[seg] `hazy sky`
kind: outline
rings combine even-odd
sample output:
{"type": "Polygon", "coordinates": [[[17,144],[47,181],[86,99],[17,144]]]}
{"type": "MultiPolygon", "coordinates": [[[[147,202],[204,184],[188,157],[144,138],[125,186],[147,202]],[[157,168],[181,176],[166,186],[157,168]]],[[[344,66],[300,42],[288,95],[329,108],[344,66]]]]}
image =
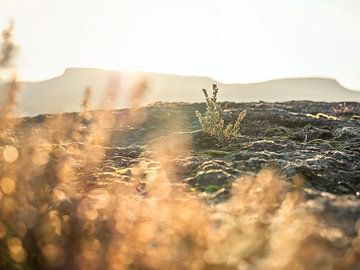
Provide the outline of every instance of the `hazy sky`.
{"type": "Polygon", "coordinates": [[[16,39],[22,48],[17,63],[23,78],[34,80],[46,78],[61,73],[64,68],[74,66],[86,66],[117,69],[152,71],[183,74],[204,75],[226,82],[251,82],[284,77],[313,76],[334,77],[347,87],[360,89],[360,0],[165,0],[0,0],[0,28],[4,27],[9,19],[15,20],[16,39]]]}

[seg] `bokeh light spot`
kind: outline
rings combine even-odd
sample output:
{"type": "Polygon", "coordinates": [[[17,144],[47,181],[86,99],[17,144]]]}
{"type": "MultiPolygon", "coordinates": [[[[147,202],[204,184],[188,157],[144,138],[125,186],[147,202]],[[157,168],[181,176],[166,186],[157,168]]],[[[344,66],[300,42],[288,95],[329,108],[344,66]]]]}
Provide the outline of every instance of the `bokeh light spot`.
{"type": "Polygon", "coordinates": [[[9,163],[12,163],[16,161],[19,155],[18,150],[13,146],[6,146],[3,151],[3,156],[5,161],[9,163]]]}
{"type": "Polygon", "coordinates": [[[11,257],[14,261],[19,263],[24,261],[26,256],[25,250],[23,248],[22,243],[20,239],[15,237],[12,237],[7,240],[7,244],[10,254],[11,257]]]}
{"type": "Polygon", "coordinates": [[[2,191],[6,194],[10,194],[14,192],[16,186],[15,182],[12,178],[8,177],[5,177],[1,179],[0,186],[2,191]]]}

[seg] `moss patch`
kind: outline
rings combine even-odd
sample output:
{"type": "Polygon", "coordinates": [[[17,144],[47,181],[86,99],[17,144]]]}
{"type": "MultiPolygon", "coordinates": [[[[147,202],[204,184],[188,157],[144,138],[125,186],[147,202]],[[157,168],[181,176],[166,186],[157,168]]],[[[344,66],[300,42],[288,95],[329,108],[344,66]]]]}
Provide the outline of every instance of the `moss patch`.
{"type": "Polygon", "coordinates": [[[213,193],[217,191],[222,188],[222,186],[216,185],[208,185],[204,187],[203,190],[208,193],[213,193]]]}
{"type": "Polygon", "coordinates": [[[224,157],[230,154],[230,152],[219,150],[218,150],[208,149],[210,150],[202,151],[201,154],[213,157],[224,157]]]}

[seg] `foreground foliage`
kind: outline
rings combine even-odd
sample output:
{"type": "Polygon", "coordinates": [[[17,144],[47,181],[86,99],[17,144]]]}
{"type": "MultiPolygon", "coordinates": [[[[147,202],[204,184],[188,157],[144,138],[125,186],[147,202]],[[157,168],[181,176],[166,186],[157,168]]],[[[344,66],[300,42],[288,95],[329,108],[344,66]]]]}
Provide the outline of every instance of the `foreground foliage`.
{"type": "MultiPolygon", "coordinates": [[[[120,181],[109,174],[102,181],[108,185],[91,182],[92,171],[104,167],[103,160],[108,147],[111,133],[119,123],[112,112],[105,109],[93,113],[88,110],[91,91],[86,89],[81,113],[75,117],[60,115],[46,117],[41,125],[34,124],[19,130],[20,120],[13,119],[17,90],[15,80],[3,107],[0,148],[0,269],[208,269],[311,269],[356,269],[360,254],[360,235],[355,235],[351,243],[339,253],[336,245],[343,237],[335,228],[328,228],[305,207],[304,194],[297,179],[290,183],[283,180],[277,171],[268,170],[236,181],[231,191],[233,196],[230,200],[215,206],[208,205],[185,189],[181,183],[174,160],[177,155],[186,156],[189,142],[180,143],[178,134],[151,146],[149,160],[156,160],[159,164],[134,163],[128,170],[133,172],[134,181],[120,181]]],[[[137,127],[146,117],[146,113],[141,108],[130,111],[121,121],[120,125],[137,127]]],[[[111,104],[114,95],[107,94],[104,104],[111,104]]],[[[212,104],[217,104],[215,96],[212,104]]]]}

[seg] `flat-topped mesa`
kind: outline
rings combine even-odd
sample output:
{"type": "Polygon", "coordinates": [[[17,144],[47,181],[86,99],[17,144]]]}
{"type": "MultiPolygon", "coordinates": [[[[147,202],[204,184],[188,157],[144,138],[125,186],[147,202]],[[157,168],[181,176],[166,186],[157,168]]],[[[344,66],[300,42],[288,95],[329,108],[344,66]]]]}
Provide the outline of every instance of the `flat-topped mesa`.
{"type": "MultiPolygon", "coordinates": [[[[203,94],[201,89],[209,87],[216,82],[222,90],[219,97],[223,101],[246,102],[255,102],[259,101],[278,102],[294,100],[307,100],[331,102],[360,101],[360,91],[352,91],[340,85],[336,80],[321,78],[304,78],[280,79],[264,82],[245,84],[230,84],[218,83],[209,77],[181,76],[168,74],[150,73],[138,73],[147,78],[147,97],[142,101],[142,105],[158,101],[169,102],[203,102],[203,94]]],[[[115,75],[122,81],[126,81],[137,73],[127,73],[91,68],[69,68],[60,76],[40,82],[22,83],[22,88],[20,110],[24,116],[36,115],[46,113],[55,113],[79,111],[83,91],[87,87],[91,87],[93,91],[94,104],[99,104],[104,95],[104,91],[109,83],[109,79],[115,75]]],[[[115,104],[115,108],[121,108],[129,106],[125,100],[128,89],[125,87],[118,100],[115,104]]]]}

